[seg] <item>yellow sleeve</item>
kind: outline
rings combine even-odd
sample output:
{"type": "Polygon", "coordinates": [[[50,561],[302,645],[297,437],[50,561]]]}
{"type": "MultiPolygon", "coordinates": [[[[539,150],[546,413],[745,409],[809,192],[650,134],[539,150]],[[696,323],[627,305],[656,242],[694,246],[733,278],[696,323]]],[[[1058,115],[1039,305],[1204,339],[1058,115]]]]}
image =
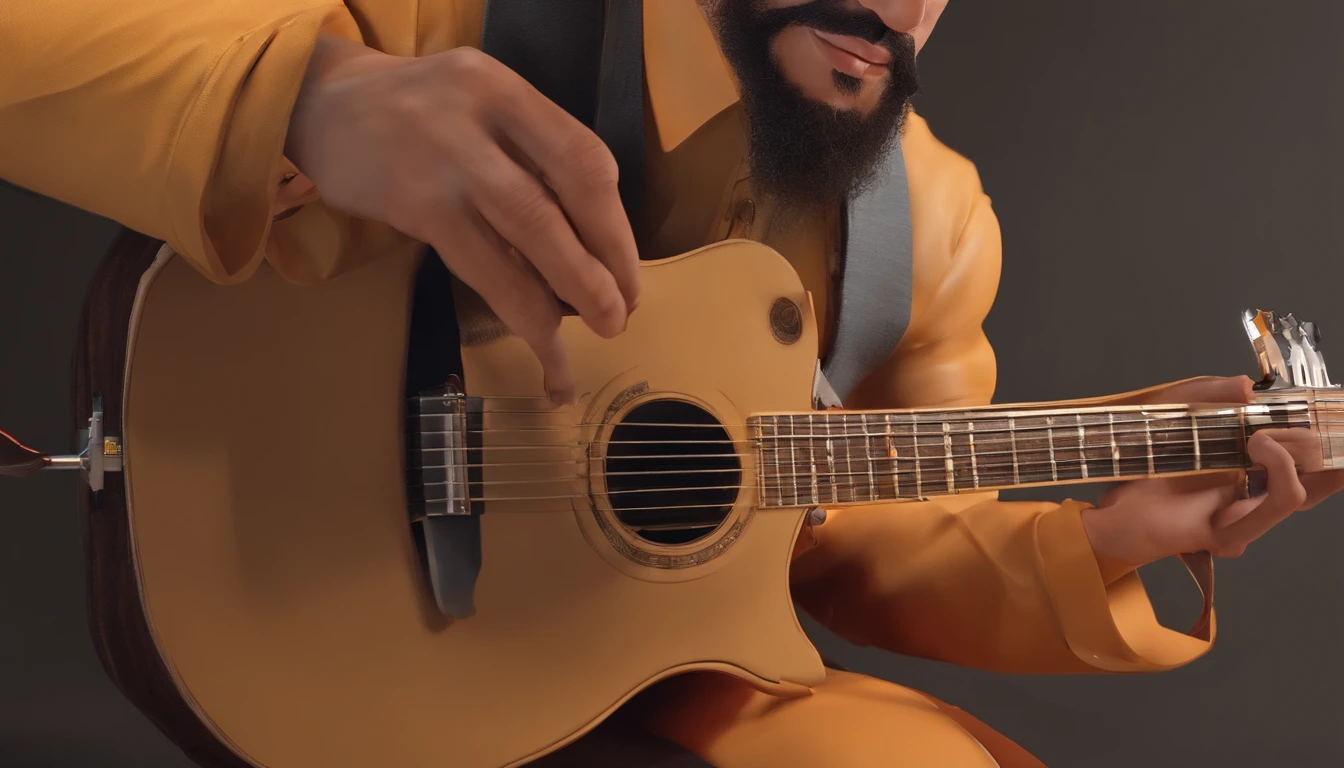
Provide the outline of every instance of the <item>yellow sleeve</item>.
{"type": "Polygon", "coordinates": [[[101,215],[170,244],[212,280],[225,284],[246,278],[263,259],[284,168],[283,149],[290,113],[317,36],[325,29],[359,40],[359,28],[341,0],[5,0],[0,24],[0,177],[42,194],[101,215]]]}
{"type": "MultiPolygon", "coordinates": [[[[1186,664],[1206,652],[1212,641],[1212,623],[1197,637],[1160,626],[1137,573],[1132,571],[1107,584],[1080,519],[1086,503],[1001,502],[993,492],[950,497],[937,501],[831,510],[825,523],[802,535],[792,571],[794,597],[814,618],[851,642],[972,667],[1015,673],[1158,671],[1186,664]]],[[[847,405],[856,408],[958,407],[990,403],[995,384],[995,357],[981,326],[997,291],[1002,249],[997,219],[971,165],[935,141],[922,121],[913,117],[905,141],[915,229],[915,275],[911,326],[891,360],[862,384],[847,405]]],[[[1132,394],[1090,401],[1123,401],[1132,394]]]]}

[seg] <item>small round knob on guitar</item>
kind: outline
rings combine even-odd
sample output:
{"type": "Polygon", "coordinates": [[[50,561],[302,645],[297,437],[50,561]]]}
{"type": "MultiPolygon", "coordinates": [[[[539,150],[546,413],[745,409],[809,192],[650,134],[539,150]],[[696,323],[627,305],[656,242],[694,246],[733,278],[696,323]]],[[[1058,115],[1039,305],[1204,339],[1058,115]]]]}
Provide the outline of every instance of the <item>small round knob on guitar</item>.
{"type": "Polygon", "coordinates": [[[791,345],[795,343],[801,338],[803,327],[803,321],[801,311],[795,302],[787,298],[781,297],[773,303],[769,312],[769,320],[771,331],[776,340],[785,345],[791,345]]]}

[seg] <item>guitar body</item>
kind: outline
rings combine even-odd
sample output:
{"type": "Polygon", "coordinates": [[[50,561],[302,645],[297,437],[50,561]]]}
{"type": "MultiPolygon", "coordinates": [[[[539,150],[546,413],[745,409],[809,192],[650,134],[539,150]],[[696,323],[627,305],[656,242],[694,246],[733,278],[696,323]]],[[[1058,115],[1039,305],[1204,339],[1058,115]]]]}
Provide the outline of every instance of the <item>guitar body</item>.
{"type": "Polygon", "coordinates": [[[625,334],[605,341],[571,317],[562,329],[578,383],[576,404],[556,410],[545,404],[540,365],[517,337],[485,334],[462,349],[466,395],[480,400],[483,512],[479,517],[480,569],[472,591],[473,615],[450,620],[436,607],[408,509],[406,418],[407,350],[421,249],[411,246],[314,288],[291,284],[266,268],[240,286],[216,287],[171,253],[147,262],[153,243],[127,241],[128,262],[106,271],[95,290],[77,368],[79,419],[86,419],[91,391],[105,393],[110,429],[121,428],[125,469],[87,509],[92,624],[103,663],[122,690],[198,763],[289,768],[384,765],[495,768],[533,760],[581,736],[633,695],[664,677],[692,670],[720,670],[780,695],[800,695],[823,678],[822,663],[797,621],[788,592],[787,570],[804,509],[761,509],[745,424],[748,413],[809,410],[818,334],[800,281],[781,256],[758,244],[731,242],[643,266],[644,297],[625,334]],[[732,488],[710,518],[642,523],[640,505],[625,503],[604,471],[616,431],[687,414],[713,421],[726,433],[732,488]],[[125,346],[111,333],[102,327],[129,329],[125,346]],[[131,305],[125,288],[143,271],[131,305]]]}

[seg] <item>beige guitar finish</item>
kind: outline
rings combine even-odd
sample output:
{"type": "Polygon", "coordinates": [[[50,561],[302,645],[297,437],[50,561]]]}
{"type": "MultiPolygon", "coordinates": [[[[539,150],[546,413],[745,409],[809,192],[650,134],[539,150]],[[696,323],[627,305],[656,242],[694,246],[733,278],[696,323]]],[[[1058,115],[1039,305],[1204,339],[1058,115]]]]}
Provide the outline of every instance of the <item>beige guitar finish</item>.
{"type": "MultiPolygon", "coordinates": [[[[167,702],[163,672],[139,701],[149,711],[182,715],[182,701],[235,755],[265,768],[364,766],[492,768],[520,764],[573,741],[646,686],[680,672],[718,669],[778,695],[804,695],[825,676],[819,657],[797,622],[788,591],[788,567],[807,505],[868,504],[970,491],[1246,469],[1246,440],[1260,428],[1299,428],[1305,469],[1344,466],[1343,397],[1314,355],[1314,326],[1262,312],[1243,316],[1272,387],[1246,405],[1107,405],[1101,402],[992,406],[956,410],[810,412],[818,336],[806,294],[789,263],[764,245],[729,241],[643,267],[644,299],[624,335],[603,341],[572,317],[561,328],[578,382],[576,405],[556,410],[544,398],[540,366],[524,343],[474,314],[464,326],[463,365],[482,444],[461,456],[480,465],[482,562],[471,617],[449,622],[435,605],[413,536],[406,467],[446,460],[429,442],[406,456],[404,373],[418,246],[412,245],[320,287],[302,288],[266,269],[238,287],[217,287],[169,252],[144,275],[131,325],[121,427],[130,541],[147,629],[181,699],[167,702]],[[647,405],[671,400],[706,411],[727,433],[713,436],[685,421],[643,432],[647,405]],[[742,472],[724,471],[720,451],[736,456],[742,472]],[[702,451],[689,474],[676,453],[702,451]],[[673,484],[686,495],[648,491],[660,482],[673,484]],[[732,503],[706,513],[725,487],[732,503]]],[[[146,640],[129,631],[106,642],[105,661],[139,664],[146,640]]],[[[464,424],[435,415],[417,419],[418,440],[438,440],[464,424]]],[[[10,471],[27,470],[39,455],[10,440],[10,471]]],[[[442,495],[422,476],[416,492],[429,502],[462,492],[462,483],[442,495]]],[[[111,525],[100,550],[115,559],[116,525],[111,525]]]]}
{"type": "MultiPolygon", "coordinates": [[[[565,459],[547,493],[567,498],[488,504],[482,520],[483,562],[472,618],[449,623],[437,614],[422,577],[407,518],[403,450],[403,368],[417,250],[412,246],[320,287],[296,287],[267,269],[237,287],[217,287],[170,253],[144,280],[131,336],[123,432],[133,548],[150,631],[183,696],[218,737],[251,763],[272,768],[359,766],[495,768],[532,759],[575,739],[635,693],[659,679],[689,669],[721,669],[778,694],[801,694],[824,677],[821,661],[799,625],[788,594],[787,569],[803,510],[753,510],[757,492],[748,479],[725,525],[705,540],[675,548],[651,545],[618,524],[603,504],[592,506],[581,438],[600,447],[607,433],[593,422],[613,420],[647,399],[677,395],[710,409],[736,441],[747,439],[744,423],[751,412],[808,410],[818,334],[810,312],[802,311],[802,338],[785,344],[771,334],[770,309],[780,297],[807,308],[803,287],[784,259],[763,246],[735,241],[644,267],[644,298],[625,335],[602,341],[572,317],[562,329],[579,383],[575,407],[537,415],[536,450],[515,452],[512,461],[565,459]]],[[[520,339],[509,336],[464,350],[469,396],[542,396],[541,369],[520,339]]],[[[487,469],[486,487],[507,487],[523,470],[487,469]]],[[[754,477],[754,456],[743,455],[743,478],[754,477]]],[[[526,399],[501,401],[540,410],[539,400],[526,399]]],[[[511,439],[487,435],[486,451],[511,439]]]]}

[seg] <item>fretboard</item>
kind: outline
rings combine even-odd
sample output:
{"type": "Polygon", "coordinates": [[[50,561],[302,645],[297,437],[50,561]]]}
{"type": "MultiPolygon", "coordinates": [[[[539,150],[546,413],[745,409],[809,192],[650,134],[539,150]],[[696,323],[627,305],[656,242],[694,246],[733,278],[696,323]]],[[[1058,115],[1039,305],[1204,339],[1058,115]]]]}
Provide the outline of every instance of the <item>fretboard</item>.
{"type": "Polygon", "coordinates": [[[970,492],[1184,474],[1247,467],[1246,440],[1258,427],[1310,427],[1310,408],[1305,403],[1255,407],[1252,419],[1245,408],[1194,411],[1178,406],[1149,408],[1048,410],[1013,408],[939,412],[867,412],[841,411],[753,416],[749,421],[758,452],[758,480],[763,506],[783,507],[907,500],[970,492]]]}

